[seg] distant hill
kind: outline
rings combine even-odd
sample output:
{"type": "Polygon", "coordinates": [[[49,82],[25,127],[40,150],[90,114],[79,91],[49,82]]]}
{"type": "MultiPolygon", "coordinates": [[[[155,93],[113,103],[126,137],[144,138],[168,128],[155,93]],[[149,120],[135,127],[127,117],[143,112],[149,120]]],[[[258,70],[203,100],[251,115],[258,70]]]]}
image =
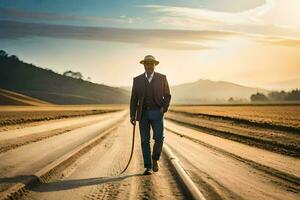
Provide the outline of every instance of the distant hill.
{"type": "Polygon", "coordinates": [[[36,106],[51,105],[50,103],[34,98],[14,92],[6,90],[0,88],[0,105],[29,105],[36,106]]]}
{"type": "Polygon", "coordinates": [[[255,93],[259,92],[267,94],[269,91],[264,89],[248,87],[224,81],[217,81],[205,80],[201,79],[195,82],[186,83],[171,87],[172,97],[172,103],[189,103],[193,104],[202,103],[215,103],[217,102],[222,103],[227,102],[230,97],[241,102],[250,101],[250,96],[255,93]]]}
{"type": "MultiPolygon", "coordinates": [[[[255,93],[260,92],[266,94],[270,92],[269,90],[244,86],[229,82],[223,81],[216,81],[206,80],[200,79],[199,81],[181,84],[174,86],[169,86],[172,94],[172,98],[171,103],[186,104],[212,103],[227,103],[230,98],[239,103],[250,102],[250,96],[255,93]]],[[[131,86],[124,86],[120,87],[130,92],[131,90],[131,86]]]]}
{"type": "Polygon", "coordinates": [[[50,70],[45,69],[20,61],[16,55],[8,56],[5,51],[0,51],[0,88],[23,94],[32,97],[55,104],[95,104],[108,103],[112,104],[117,103],[128,103],[130,95],[128,91],[120,88],[107,86],[102,84],[98,84],[83,80],[61,75],[50,70]]]}

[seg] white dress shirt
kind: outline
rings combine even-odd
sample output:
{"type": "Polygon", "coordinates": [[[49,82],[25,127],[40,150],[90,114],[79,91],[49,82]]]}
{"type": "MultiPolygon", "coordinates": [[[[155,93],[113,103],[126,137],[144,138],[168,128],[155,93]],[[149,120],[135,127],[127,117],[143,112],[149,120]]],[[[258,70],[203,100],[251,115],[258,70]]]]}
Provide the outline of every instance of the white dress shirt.
{"type": "Polygon", "coordinates": [[[147,78],[149,83],[150,83],[154,75],[154,70],[148,79],[148,77],[146,71],[145,74],[146,78],[147,78]]]}

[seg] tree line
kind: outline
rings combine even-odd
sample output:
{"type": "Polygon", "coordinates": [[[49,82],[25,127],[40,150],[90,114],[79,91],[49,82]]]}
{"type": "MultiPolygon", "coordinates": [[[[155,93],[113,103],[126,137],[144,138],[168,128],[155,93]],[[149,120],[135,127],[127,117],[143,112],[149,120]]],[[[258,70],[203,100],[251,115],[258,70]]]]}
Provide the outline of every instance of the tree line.
{"type": "Polygon", "coordinates": [[[251,95],[250,99],[254,102],[257,101],[300,101],[300,89],[297,88],[287,92],[283,90],[281,91],[273,91],[269,93],[266,95],[262,93],[258,93],[251,95]]]}

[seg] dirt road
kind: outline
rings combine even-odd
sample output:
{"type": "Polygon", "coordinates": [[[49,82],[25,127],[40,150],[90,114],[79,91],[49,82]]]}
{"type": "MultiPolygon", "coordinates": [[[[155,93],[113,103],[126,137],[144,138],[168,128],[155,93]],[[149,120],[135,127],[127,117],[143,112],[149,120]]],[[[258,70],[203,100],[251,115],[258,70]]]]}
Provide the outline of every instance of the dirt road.
{"type": "Polygon", "coordinates": [[[28,142],[20,146],[14,146],[10,149],[0,154],[1,163],[0,166],[0,181],[1,191],[4,191],[18,182],[23,182],[33,174],[45,166],[69,152],[80,145],[92,139],[111,126],[122,121],[119,127],[104,138],[101,142],[64,169],[51,176],[50,180],[27,189],[24,199],[113,199],[186,199],[185,195],[176,181],[174,175],[164,155],[161,161],[162,169],[157,173],[149,177],[141,175],[144,169],[142,162],[138,128],[136,126],[136,139],[134,157],[130,166],[126,173],[121,175],[120,174],[128,159],[130,153],[132,130],[132,126],[127,119],[126,111],[118,112],[78,118],[49,122],[36,126],[0,132],[0,144],[5,144],[8,140],[12,143],[21,140],[25,140],[28,142]],[[37,141],[32,140],[33,137],[40,136],[46,132],[51,133],[49,137],[41,138],[37,141]],[[67,129],[67,132],[60,131],[67,129]]]}
{"type": "MultiPolygon", "coordinates": [[[[0,149],[5,147],[6,142],[10,141],[11,145],[0,153],[0,192],[4,191],[16,183],[22,182],[39,170],[65,155],[74,149],[100,135],[108,128],[118,124],[117,128],[103,136],[101,141],[84,153],[77,157],[72,162],[54,173],[47,179],[27,188],[21,199],[30,199],[190,199],[178,177],[174,171],[166,155],[162,154],[159,171],[150,176],[142,176],[143,166],[138,125],[136,129],[136,140],[134,154],[132,162],[125,174],[120,174],[127,162],[130,154],[132,126],[129,122],[128,110],[117,112],[71,119],[65,119],[41,124],[36,126],[0,132],[0,149]]],[[[208,200],[227,199],[298,199],[300,188],[300,160],[297,158],[263,149],[235,141],[212,135],[190,128],[166,119],[165,124],[165,142],[177,157],[179,162],[195,184],[208,200]]]]}
{"type": "MultiPolygon", "coordinates": [[[[130,166],[127,172],[121,175],[120,174],[127,162],[130,152],[132,127],[126,119],[117,130],[112,133],[98,145],[67,168],[57,175],[49,183],[40,184],[33,188],[26,195],[23,199],[133,199],[185,199],[170,169],[170,167],[164,156],[161,162],[162,167],[161,171],[150,176],[142,176],[143,168],[140,146],[138,142],[135,145],[134,157],[130,166]]],[[[135,140],[139,141],[139,135],[137,132],[135,140]]]]}

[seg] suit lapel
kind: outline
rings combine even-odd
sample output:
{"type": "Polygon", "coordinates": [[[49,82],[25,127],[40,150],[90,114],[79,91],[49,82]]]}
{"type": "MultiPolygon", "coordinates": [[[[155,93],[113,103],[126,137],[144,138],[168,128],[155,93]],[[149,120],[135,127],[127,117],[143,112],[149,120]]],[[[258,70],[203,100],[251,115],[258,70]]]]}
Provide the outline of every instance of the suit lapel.
{"type": "Polygon", "coordinates": [[[159,80],[158,76],[156,72],[154,72],[154,75],[152,79],[153,83],[153,85],[156,85],[159,80]]]}
{"type": "Polygon", "coordinates": [[[144,72],[142,75],[141,84],[142,89],[141,87],[142,92],[143,96],[142,94],[143,97],[145,95],[146,85],[147,77],[146,79],[144,72]]]}
{"type": "Polygon", "coordinates": [[[155,98],[156,94],[157,90],[156,91],[158,80],[159,82],[156,72],[154,72],[154,75],[151,82],[153,81],[152,85],[153,83],[153,92],[155,98]]]}

